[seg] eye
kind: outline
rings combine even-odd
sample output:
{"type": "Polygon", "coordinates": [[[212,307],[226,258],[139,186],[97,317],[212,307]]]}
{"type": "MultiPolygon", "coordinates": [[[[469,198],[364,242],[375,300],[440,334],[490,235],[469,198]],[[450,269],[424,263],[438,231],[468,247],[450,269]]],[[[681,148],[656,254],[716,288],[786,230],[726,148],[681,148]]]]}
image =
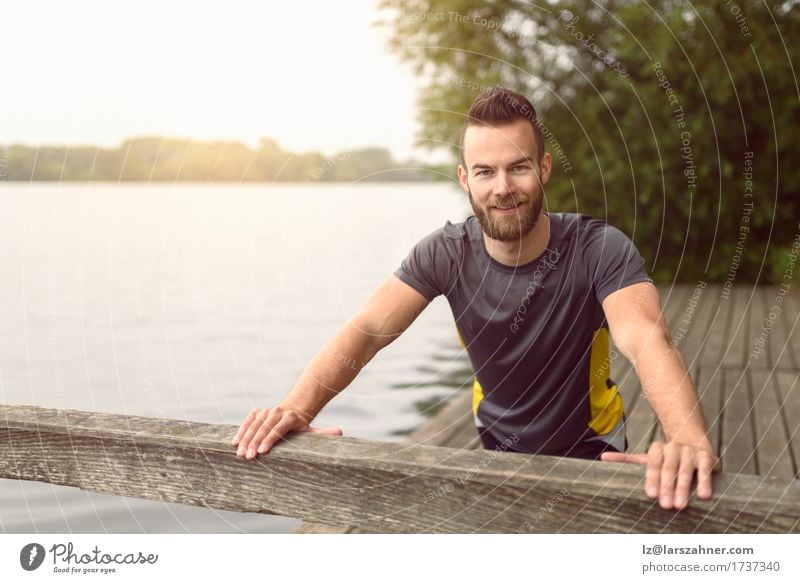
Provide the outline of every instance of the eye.
{"type": "Polygon", "coordinates": [[[516,171],[523,170],[527,170],[529,167],[525,165],[519,165],[513,168],[513,170],[518,170],[516,171]]]}
{"type": "Polygon", "coordinates": [[[489,170],[481,170],[476,173],[477,176],[482,176],[487,175],[485,174],[489,172],[489,170]]]}

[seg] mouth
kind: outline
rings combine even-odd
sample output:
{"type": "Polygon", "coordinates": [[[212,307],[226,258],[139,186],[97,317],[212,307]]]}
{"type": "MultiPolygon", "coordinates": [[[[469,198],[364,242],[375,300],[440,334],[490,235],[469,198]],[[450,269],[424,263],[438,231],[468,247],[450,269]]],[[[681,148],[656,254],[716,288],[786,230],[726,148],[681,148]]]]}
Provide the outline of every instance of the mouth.
{"type": "Polygon", "coordinates": [[[515,212],[526,203],[521,202],[514,205],[514,204],[507,206],[493,206],[492,209],[496,212],[500,214],[511,214],[515,213],[515,212]]]}

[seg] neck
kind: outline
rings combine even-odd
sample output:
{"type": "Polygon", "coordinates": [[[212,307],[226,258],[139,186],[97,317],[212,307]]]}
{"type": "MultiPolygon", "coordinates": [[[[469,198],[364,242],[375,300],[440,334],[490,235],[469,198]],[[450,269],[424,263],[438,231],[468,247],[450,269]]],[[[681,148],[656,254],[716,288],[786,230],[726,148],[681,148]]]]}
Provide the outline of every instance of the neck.
{"type": "Polygon", "coordinates": [[[489,238],[484,231],[483,238],[487,251],[492,258],[502,264],[513,267],[531,262],[540,256],[547,247],[550,237],[550,219],[543,211],[532,230],[519,240],[505,242],[489,238]]]}

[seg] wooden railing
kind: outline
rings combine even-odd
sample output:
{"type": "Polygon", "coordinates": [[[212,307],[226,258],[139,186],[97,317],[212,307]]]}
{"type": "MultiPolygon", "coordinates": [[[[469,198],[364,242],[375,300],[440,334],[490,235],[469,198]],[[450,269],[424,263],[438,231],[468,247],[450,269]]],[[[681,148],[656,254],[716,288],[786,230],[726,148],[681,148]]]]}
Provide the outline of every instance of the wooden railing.
{"type": "Polygon", "coordinates": [[[372,532],[613,532],[617,533],[696,532],[711,533],[800,532],[800,481],[723,474],[716,476],[714,497],[709,501],[694,500],[684,511],[665,511],[643,494],[643,467],[484,450],[471,450],[295,433],[265,456],[249,461],[237,457],[230,441],[237,428],[232,426],[27,406],[0,406],[0,478],[39,481],[97,492],[235,511],[284,515],[332,525],[348,525],[372,532]]]}

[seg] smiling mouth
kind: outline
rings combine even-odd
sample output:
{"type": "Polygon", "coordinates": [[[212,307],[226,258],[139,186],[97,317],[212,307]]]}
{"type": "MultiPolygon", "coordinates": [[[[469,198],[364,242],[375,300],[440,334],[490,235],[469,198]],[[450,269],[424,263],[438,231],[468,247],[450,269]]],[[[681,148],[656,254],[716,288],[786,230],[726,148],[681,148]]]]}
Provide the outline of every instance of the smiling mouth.
{"type": "Polygon", "coordinates": [[[525,203],[519,202],[521,203],[514,204],[507,206],[496,206],[498,205],[493,206],[494,209],[502,211],[511,211],[521,206],[525,203]]]}

